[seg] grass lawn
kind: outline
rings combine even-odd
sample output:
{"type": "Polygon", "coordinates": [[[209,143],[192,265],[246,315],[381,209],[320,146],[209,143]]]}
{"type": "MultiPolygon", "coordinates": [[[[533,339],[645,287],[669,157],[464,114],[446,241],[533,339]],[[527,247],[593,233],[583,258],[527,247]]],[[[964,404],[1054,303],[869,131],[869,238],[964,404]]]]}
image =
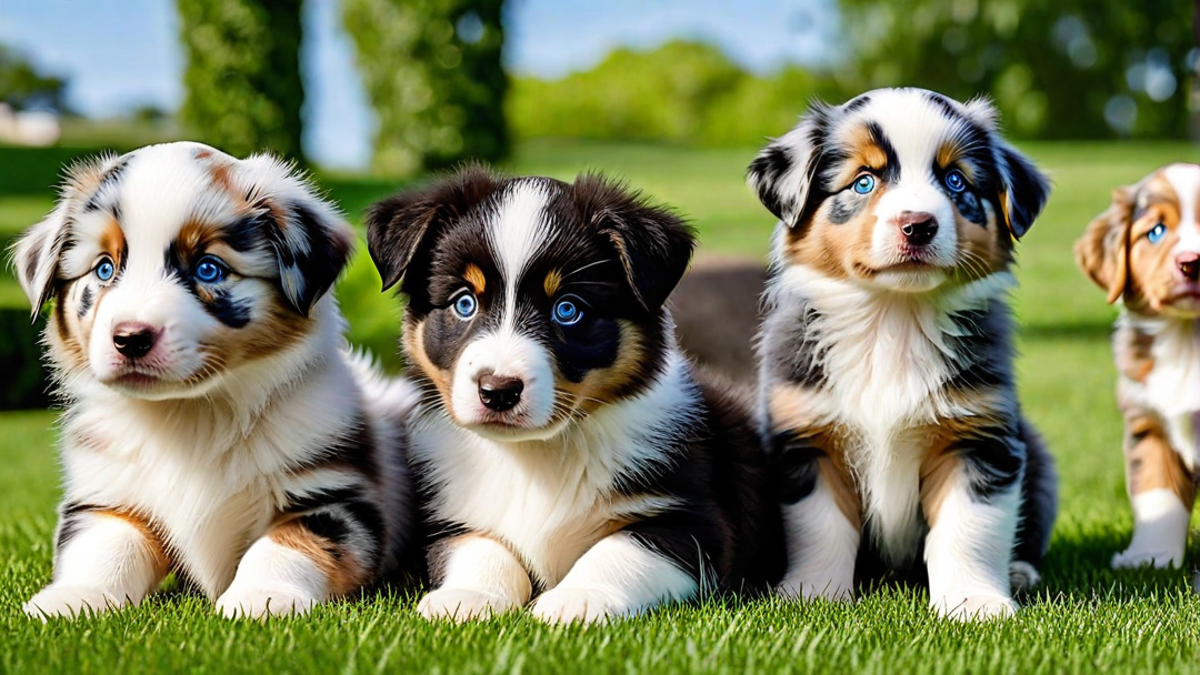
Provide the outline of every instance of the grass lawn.
{"type": "MultiPolygon", "coordinates": [[[[221,673],[265,671],[499,673],[504,671],[638,673],[742,672],[1009,673],[1108,672],[1179,673],[1200,671],[1200,602],[1185,572],[1112,572],[1107,561],[1128,541],[1131,519],[1123,485],[1120,419],[1115,407],[1107,331],[1115,312],[1076,270],[1069,249],[1090,218],[1106,207],[1112,186],[1132,182],[1159,164],[1178,159],[1200,160],[1200,151],[1187,145],[1030,145],[1026,149],[1053,177],[1057,187],[1045,214],[1020,245],[1022,287],[1014,298],[1023,323],[1019,372],[1025,408],[1049,439],[1062,475],[1062,508],[1041,587],[1009,623],[958,625],[935,619],[922,589],[885,587],[852,604],[710,601],[600,628],[547,629],[520,615],[462,627],[424,624],[414,613],[415,593],[396,589],[316,610],[309,618],[257,624],[226,622],[215,617],[207,600],[176,591],[157,595],[138,608],[95,620],[44,625],[24,619],[19,606],[49,579],[56,484],[52,413],[0,413],[0,641],[0,673],[188,671],[221,673]]],[[[603,167],[692,216],[706,249],[762,255],[772,222],[740,180],[754,149],[732,151],[546,142],[522,147],[513,170],[569,177],[580,170],[603,167]]],[[[27,224],[50,205],[47,193],[5,197],[0,183],[0,232],[27,224]]],[[[385,182],[329,179],[330,191],[352,215],[392,187],[385,182]]],[[[356,297],[373,291],[370,270],[356,270],[343,294],[354,323],[388,323],[369,311],[376,299],[356,297]]],[[[1193,545],[1188,568],[1198,559],[1193,545]]]]}

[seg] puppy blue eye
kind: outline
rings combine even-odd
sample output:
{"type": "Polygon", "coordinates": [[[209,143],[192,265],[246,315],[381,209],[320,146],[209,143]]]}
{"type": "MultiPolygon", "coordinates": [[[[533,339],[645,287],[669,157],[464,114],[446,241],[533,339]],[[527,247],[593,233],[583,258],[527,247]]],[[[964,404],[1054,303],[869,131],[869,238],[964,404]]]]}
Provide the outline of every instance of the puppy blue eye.
{"type": "Polygon", "coordinates": [[[193,273],[196,279],[204,283],[210,284],[215,283],[223,279],[228,270],[219,259],[211,256],[204,256],[196,265],[193,273]]]}
{"type": "Polygon", "coordinates": [[[1163,223],[1158,223],[1147,233],[1147,237],[1150,242],[1155,244],[1161,241],[1165,236],[1167,229],[1163,223]]]}
{"type": "Polygon", "coordinates": [[[576,324],[582,319],[583,313],[576,303],[569,299],[561,299],[553,307],[552,319],[556,323],[563,326],[568,326],[576,324]]]}
{"type": "Polygon", "coordinates": [[[111,259],[104,257],[94,269],[94,271],[98,279],[102,281],[108,281],[112,279],[115,273],[115,266],[111,259]]]}
{"type": "Polygon", "coordinates": [[[955,169],[950,171],[945,175],[944,180],[945,184],[952,192],[959,193],[966,189],[967,183],[964,175],[959,170],[955,169]]]}
{"type": "Polygon", "coordinates": [[[463,292],[453,301],[452,306],[455,313],[462,319],[470,319],[476,314],[478,305],[477,298],[471,292],[463,292]]]}
{"type": "Polygon", "coordinates": [[[875,186],[875,177],[869,174],[863,174],[856,179],[853,184],[854,191],[859,194],[867,194],[871,192],[875,186]]]}

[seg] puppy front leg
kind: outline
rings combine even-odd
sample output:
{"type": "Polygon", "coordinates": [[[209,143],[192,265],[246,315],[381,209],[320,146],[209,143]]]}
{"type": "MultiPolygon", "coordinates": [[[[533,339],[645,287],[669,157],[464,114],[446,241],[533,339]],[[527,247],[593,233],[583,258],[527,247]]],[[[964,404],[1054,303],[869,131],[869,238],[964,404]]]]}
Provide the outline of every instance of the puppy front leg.
{"type": "Polygon", "coordinates": [[[22,607],[27,615],[44,619],[56,616],[76,618],[89,611],[96,613],[137,604],[161,583],[169,568],[169,560],[161,541],[148,522],[131,512],[77,504],[66,504],[62,509],[56,539],[55,569],[52,582],[22,607]]]}
{"type": "Polygon", "coordinates": [[[520,562],[506,545],[483,534],[466,534],[438,541],[429,552],[431,575],[436,588],[419,601],[418,611],[425,619],[463,621],[487,618],[523,607],[527,603],[532,592],[530,577],[520,562]]]}
{"type": "Polygon", "coordinates": [[[1125,446],[1127,486],[1134,517],[1134,531],[1129,547],[1123,552],[1113,555],[1112,564],[1113,568],[1130,568],[1148,565],[1159,568],[1182,566],[1191,512],[1195,496],[1195,482],[1179,454],[1173,450],[1158,419],[1149,415],[1128,418],[1125,446]]]}
{"type": "Polygon", "coordinates": [[[784,596],[808,599],[850,600],[853,596],[855,567],[861,536],[861,509],[859,500],[848,472],[839,469],[829,457],[813,449],[787,448],[794,456],[782,459],[786,468],[780,479],[786,483],[779,496],[785,501],[783,511],[788,561],[787,572],[775,591],[784,596]]]}
{"type": "Polygon", "coordinates": [[[1023,468],[1023,446],[1014,437],[973,441],[973,448],[947,450],[922,468],[921,502],[930,528],[925,545],[931,607],[941,615],[960,620],[1002,618],[1014,615],[1017,605],[1012,599],[1010,573],[1021,504],[1021,476],[1023,468]]]}
{"type": "Polygon", "coordinates": [[[602,539],[580,557],[558,585],[542,594],[532,606],[533,617],[548,623],[597,622],[611,618],[635,616],[665,603],[687,601],[698,594],[704,579],[712,580],[718,578],[707,549],[701,544],[697,533],[704,531],[667,513],[637,523],[602,539]]]}
{"type": "Polygon", "coordinates": [[[317,604],[354,592],[374,578],[383,554],[383,514],[361,491],[346,489],[316,493],[330,498],[322,503],[316,498],[304,500],[302,513],[288,513],[261,538],[254,542],[240,561],[232,584],[217,600],[217,609],[225,617],[263,618],[269,615],[304,614],[317,604]]]}

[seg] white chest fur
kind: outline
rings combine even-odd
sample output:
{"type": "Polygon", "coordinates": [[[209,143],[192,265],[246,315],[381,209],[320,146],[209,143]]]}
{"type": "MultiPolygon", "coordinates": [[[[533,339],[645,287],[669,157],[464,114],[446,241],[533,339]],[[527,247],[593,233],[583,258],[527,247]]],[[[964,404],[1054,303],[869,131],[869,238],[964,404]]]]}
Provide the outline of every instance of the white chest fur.
{"type": "MultiPolygon", "coordinates": [[[[914,294],[878,290],[828,278],[802,266],[789,266],[773,284],[772,299],[784,321],[807,321],[818,338],[816,359],[826,374],[826,385],[811,399],[817,424],[840,428],[848,445],[847,460],[857,476],[868,527],[886,555],[895,563],[908,563],[917,550],[922,530],[919,508],[919,470],[928,448],[921,429],[946,418],[968,417],[977,413],[944,396],[944,384],[963,355],[955,353],[952,337],[966,333],[953,314],[983,308],[1002,297],[1015,283],[1010,273],[997,274],[945,292],[914,294]],[[809,306],[814,312],[787,317],[786,308],[809,306]]],[[[768,349],[786,348],[782,343],[770,344],[770,331],[783,331],[783,326],[768,326],[768,349]]]]}
{"type": "Polygon", "coordinates": [[[166,540],[173,556],[188,577],[213,598],[230,584],[241,556],[254,540],[264,535],[273,516],[284,503],[292,467],[335,444],[357,412],[359,403],[350,370],[339,360],[320,367],[309,381],[254,404],[249,401],[214,397],[200,401],[173,403],[134,401],[99,388],[88,393],[69,410],[66,418],[63,453],[67,502],[130,509],[150,519],[166,540]]]}
{"type": "Polygon", "coordinates": [[[1119,320],[1140,331],[1155,336],[1151,354],[1155,365],[1142,383],[1123,378],[1122,386],[1125,397],[1132,402],[1156,411],[1166,423],[1172,446],[1180,453],[1188,467],[1194,470],[1200,450],[1196,427],[1200,417],[1200,321],[1174,320],[1141,318],[1126,314],[1119,320]]]}
{"type": "Polygon", "coordinates": [[[507,543],[537,579],[550,588],[558,583],[582,554],[629,516],[643,516],[670,506],[668,498],[620,495],[616,490],[618,479],[633,477],[670,459],[665,451],[694,420],[698,396],[687,362],[674,352],[662,377],[644,393],[630,400],[611,404],[570,425],[550,440],[518,443],[497,442],[458,427],[440,411],[427,411],[412,429],[413,455],[426,479],[436,487],[432,507],[437,517],[487,533],[507,543]]]}

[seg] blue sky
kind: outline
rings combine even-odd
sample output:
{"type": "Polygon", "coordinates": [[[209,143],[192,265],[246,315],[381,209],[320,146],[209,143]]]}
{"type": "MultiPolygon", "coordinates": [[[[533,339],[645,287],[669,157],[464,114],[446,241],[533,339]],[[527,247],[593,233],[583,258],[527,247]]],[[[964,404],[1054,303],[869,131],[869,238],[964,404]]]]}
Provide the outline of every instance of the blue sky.
{"type": "MultiPolygon", "coordinates": [[[[828,57],[827,39],[836,19],[832,0],[508,0],[505,62],[513,72],[553,77],[591,66],[616,46],[652,47],[674,37],[700,38],[715,43],[747,68],[765,73],[786,62],[817,63],[828,57]]],[[[0,4],[0,42],[17,47],[43,67],[71,78],[70,102],[88,115],[115,115],[145,102],[173,110],[182,98],[183,57],[176,38],[178,26],[173,0],[3,0],[0,4]]],[[[306,73],[306,147],[318,162],[337,167],[362,167],[370,156],[371,115],[354,69],[352,46],[341,29],[338,0],[306,0],[306,39],[302,56],[306,73]]]]}

